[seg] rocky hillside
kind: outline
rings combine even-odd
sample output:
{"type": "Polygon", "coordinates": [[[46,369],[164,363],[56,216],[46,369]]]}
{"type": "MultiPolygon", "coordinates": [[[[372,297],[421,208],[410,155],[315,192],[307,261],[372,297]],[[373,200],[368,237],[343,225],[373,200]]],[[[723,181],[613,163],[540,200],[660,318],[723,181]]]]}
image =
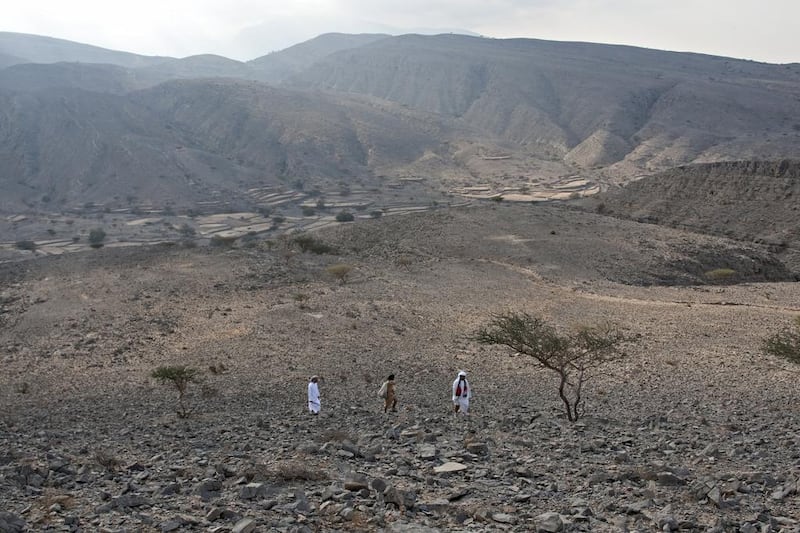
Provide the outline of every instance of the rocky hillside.
{"type": "Polygon", "coordinates": [[[0,265],[0,319],[0,529],[7,531],[356,531],[421,532],[796,531],[800,525],[796,371],[761,353],[761,340],[798,315],[799,283],[643,287],[619,282],[650,279],[655,271],[702,283],[681,265],[714,247],[720,259],[740,254],[740,243],[551,206],[499,206],[384,218],[313,234],[337,252],[320,255],[282,248],[281,242],[234,249],[166,247],[101,249],[82,254],[0,265]],[[625,348],[629,356],[589,382],[584,392],[586,416],[574,425],[564,419],[553,375],[504,349],[475,344],[470,337],[493,314],[511,309],[536,313],[564,330],[611,321],[635,341],[625,348]],[[177,391],[150,378],[156,366],[179,364],[198,368],[203,381],[188,386],[189,419],[176,418],[177,391]],[[468,419],[452,417],[449,385],[460,369],[467,370],[475,394],[468,419]],[[389,372],[397,375],[398,411],[384,414],[376,391],[389,372]],[[321,376],[322,412],[317,418],[306,413],[305,386],[313,374],[321,376]],[[344,262],[354,268],[345,284],[330,277],[326,267],[344,262]]]}
{"type": "Polygon", "coordinates": [[[766,244],[794,270],[800,273],[800,162],[784,160],[775,162],[747,161],[694,165],[677,168],[633,182],[625,186],[582,201],[583,206],[602,212],[643,221],[766,244]]]}
{"type": "Polygon", "coordinates": [[[246,63],[254,73],[257,79],[273,84],[278,83],[295,74],[306,71],[316,63],[336,52],[356,48],[391,36],[383,34],[354,34],[328,33],[290,47],[252,60],[246,63]]]}
{"type": "Polygon", "coordinates": [[[104,94],[83,90],[48,89],[35,92],[0,92],[0,185],[4,191],[0,207],[6,210],[61,208],[93,202],[109,205],[124,204],[128,196],[146,203],[188,205],[208,198],[215,190],[236,198],[251,188],[311,178],[315,180],[369,178],[371,169],[381,165],[396,168],[414,161],[447,136],[440,125],[407,112],[324,96],[277,89],[256,82],[189,80],[166,83],[143,91],[121,94],[104,94]]]}
{"type": "Polygon", "coordinates": [[[562,159],[583,168],[603,167],[620,176],[662,169],[696,161],[723,160],[753,154],[766,158],[797,156],[800,108],[800,66],[763,64],[727,58],[595,44],[553,42],[528,39],[496,40],[454,35],[427,36],[407,35],[383,40],[334,54],[287,81],[293,86],[367,94],[431,112],[458,117],[467,125],[499,136],[527,150],[536,150],[541,156],[562,159]]]}
{"type": "MultiPolygon", "coordinates": [[[[20,58],[25,62],[0,69],[0,121],[0,179],[11,182],[9,202],[32,204],[37,197],[77,198],[96,190],[94,201],[108,203],[111,199],[153,189],[150,180],[161,179],[160,198],[176,202],[185,197],[176,193],[199,174],[229,190],[252,184],[250,174],[263,174],[268,181],[288,177],[336,178],[386,175],[430,178],[431,186],[446,190],[488,183],[497,189],[525,187],[544,179],[581,174],[598,183],[619,182],[683,164],[746,158],[761,159],[800,158],[800,65],[772,65],[718,57],[616,46],[518,39],[498,40],[459,35],[401,36],[329,34],[244,64],[210,54],[180,59],[136,56],[46,38],[1,34],[0,61],[10,64],[20,58]],[[170,117],[138,110],[139,102],[177,91],[187,91],[176,99],[199,110],[223,104],[197,120],[208,122],[188,133],[168,129],[170,117]],[[242,84],[242,80],[269,81],[296,95],[286,117],[281,107],[286,100],[275,100],[268,128],[246,125],[245,109],[266,110],[266,85],[242,84]],[[172,154],[177,147],[200,147],[204,153],[181,163],[172,154]],[[276,130],[295,128],[302,133],[275,144],[276,130]],[[243,143],[261,151],[240,157],[243,143]],[[222,87],[233,88],[230,98],[218,95],[222,87]],[[302,114],[291,111],[301,104],[307,109],[302,114]],[[236,80],[225,85],[210,78],[236,80]],[[85,187],[103,181],[107,187],[85,187]]],[[[170,104],[152,101],[144,107],[161,110],[170,104]]]]}

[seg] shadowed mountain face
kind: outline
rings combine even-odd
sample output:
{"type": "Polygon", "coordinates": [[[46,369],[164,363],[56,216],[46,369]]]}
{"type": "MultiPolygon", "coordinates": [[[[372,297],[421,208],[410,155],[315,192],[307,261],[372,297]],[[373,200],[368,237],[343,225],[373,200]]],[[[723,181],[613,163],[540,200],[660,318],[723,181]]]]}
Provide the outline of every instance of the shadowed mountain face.
{"type": "Polygon", "coordinates": [[[379,162],[392,167],[421,156],[425,148],[436,143],[438,134],[423,123],[364,104],[280,90],[253,81],[173,81],[150,89],[121,95],[95,93],[76,89],[44,90],[32,93],[0,92],[0,189],[4,190],[0,208],[19,211],[20,203],[41,207],[99,202],[131,196],[161,205],[167,200],[186,206],[220,192],[234,198],[253,186],[278,185],[284,180],[310,177],[335,179],[369,176],[369,164],[379,162]]]}

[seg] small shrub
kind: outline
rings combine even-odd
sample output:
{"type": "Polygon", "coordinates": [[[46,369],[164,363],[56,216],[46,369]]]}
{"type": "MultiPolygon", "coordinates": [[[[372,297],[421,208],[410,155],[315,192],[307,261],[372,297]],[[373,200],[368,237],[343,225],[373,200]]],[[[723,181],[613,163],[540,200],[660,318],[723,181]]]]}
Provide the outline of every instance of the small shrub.
{"type": "Polygon", "coordinates": [[[316,214],[316,210],[314,208],[309,206],[306,206],[302,208],[302,215],[308,217],[313,216],[316,214]]]}
{"type": "Polygon", "coordinates": [[[277,464],[271,472],[272,476],[284,481],[320,481],[328,478],[328,475],[323,471],[313,468],[307,464],[299,461],[284,461],[277,464]]]}
{"type": "Polygon", "coordinates": [[[197,381],[197,370],[193,368],[180,365],[181,366],[165,366],[159,367],[151,373],[151,377],[163,383],[170,383],[175,387],[178,392],[178,408],[177,413],[180,418],[187,418],[190,413],[185,404],[184,399],[189,383],[197,381]]]}
{"type": "Polygon", "coordinates": [[[311,252],[319,255],[324,254],[330,254],[335,253],[335,249],[332,247],[320,241],[311,235],[307,234],[302,234],[292,238],[292,243],[298,246],[302,252],[311,252]]]}
{"type": "Polygon", "coordinates": [[[374,210],[369,213],[371,218],[378,219],[376,218],[380,218],[383,216],[383,212],[379,210],[374,210]]]}
{"type": "Polygon", "coordinates": [[[106,232],[101,228],[93,228],[89,233],[88,240],[91,247],[98,248],[103,246],[103,242],[106,237],[106,232]]]}
{"type": "Polygon", "coordinates": [[[239,237],[233,236],[223,236],[216,234],[210,240],[210,245],[217,247],[223,247],[232,248],[238,238],[239,237]]]}
{"type": "Polygon", "coordinates": [[[111,454],[107,452],[102,450],[98,450],[95,454],[95,460],[97,464],[105,469],[110,472],[116,471],[121,465],[121,461],[111,454]]]}
{"type": "Polygon", "coordinates": [[[491,197],[491,200],[498,203],[503,201],[503,199],[504,199],[502,195],[496,195],[491,197]]]}
{"type": "Polygon", "coordinates": [[[788,326],[778,333],[767,338],[763,342],[763,350],[767,353],[781,358],[795,364],[800,364],[800,316],[797,316],[792,325],[788,326]]]}
{"type": "Polygon", "coordinates": [[[732,269],[728,268],[718,268],[706,272],[705,275],[706,278],[712,281],[723,281],[728,280],[736,275],[736,271],[732,269]]]}
{"type": "Polygon", "coordinates": [[[178,232],[182,235],[186,237],[190,237],[195,235],[197,233],[196,232],[195,228],[186,223],[184,223],[178,228],[178,232]]]}
{"type": "Polygon", "coordinates": [[[355,218],[353,214],[347,211],[342,211],[338,213],[337,213],[335,217],[335,220],[339,222],[349,222],[354,221],[355,218]]]}
{"type": "Polygon", "coordinates": [[[327,267],[326,271],[330,274],[342,284],[345,284],[350,273],[352,272],[353,268],[351,265],[343,264],[335,264],[327,267]]]}
{"type": "Polygon", "coordinates": [[[21,250],[34,251],[36,250],[36,243],[31,240],[20,240],[15,243],[15,247],[21,250]]]}

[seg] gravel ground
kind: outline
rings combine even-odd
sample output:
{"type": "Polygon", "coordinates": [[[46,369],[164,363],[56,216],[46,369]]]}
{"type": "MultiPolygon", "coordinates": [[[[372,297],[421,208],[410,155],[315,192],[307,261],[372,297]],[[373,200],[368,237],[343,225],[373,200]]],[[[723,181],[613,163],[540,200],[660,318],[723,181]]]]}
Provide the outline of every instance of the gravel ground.
{"type": "Polygon", "coordinates": [[[750,245],[552,207],[500,206],[403,216],[341,226],[313,235],[338,249],[336,256],[286,252],[282,243],[230,250],[169,247],[96,251],[2,266],[0,413],[0,531],[800,531],[800,428],[796,369],[761,353],[761,341],[800,314],[800,284],[780,281],[784,270],[769,254],[750,245]],[[525,309],[565,329],[609,321],[639,341],[627,348],[628,356],[588,383],[585,417],[576,424],[565,421],[552,375],[506,349],[475,344],[470,336],[496,312],[525,309]],[[185,363],[201,370],[202,381],[189,386],[187,401],[194,411],[187,420],[175,416],[176,391],[149,378],[154,367],[185,363]],[[450,414],[449,387],[458,369],[467,369],[475,394],[470,417],[450,414]],[[704,272],[736,263],[749,282],[737,285],[702,285],[704,272]],[[376,390],[390,372],[397,376],[399,412],[384,414],[376,390]],[[321,375],[322,413],[316,418],[306,413],[304,391],[310,375],[321,375]],[[325,268],[340,262],[355,267],[345,284],[332,279],[325,268]],[[435,470],[449,461],[465,467],[455,473],[435,470]]]}

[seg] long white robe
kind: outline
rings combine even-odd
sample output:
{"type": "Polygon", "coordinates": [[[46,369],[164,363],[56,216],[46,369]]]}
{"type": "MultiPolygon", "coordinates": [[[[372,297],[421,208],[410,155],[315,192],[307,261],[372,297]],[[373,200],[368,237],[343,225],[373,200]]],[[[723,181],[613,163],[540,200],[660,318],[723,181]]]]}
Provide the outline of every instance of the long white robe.
{"type": "Polygon", "coordinates": [[[314,382],[309,382],[308,387],[308,407],[310,412],[317,415],[320,411],[321,406],[320,399],[320,394],[318,384],[314,382]]]}
{"type": "Polygon", "coordinates": [[[457,395],[456,393],[460,379],[458,376],[453,383],[452,388],[452,398],[453,404],[459,406],[459,413],[468,414],[470,399],[472,395],[472,391],[471,386],[466,378],[465,378],[464,382],[466,391],[461,391],[461,395],[457,395]]]}

